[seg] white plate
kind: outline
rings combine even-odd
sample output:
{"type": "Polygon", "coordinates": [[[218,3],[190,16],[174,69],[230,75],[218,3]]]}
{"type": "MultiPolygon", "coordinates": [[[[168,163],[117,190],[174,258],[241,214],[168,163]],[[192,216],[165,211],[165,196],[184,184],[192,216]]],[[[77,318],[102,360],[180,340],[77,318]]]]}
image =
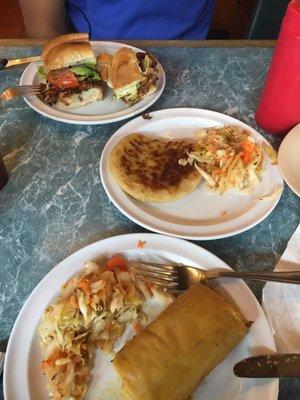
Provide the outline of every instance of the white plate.
{"type": "MultiPolygon", "coordinates": [[[[45,104],[37,96],[24,97],[24,99],[29,106],[39,113],[49,118],[59,121],[75,124],[85,124],[89,125],[96,124],[102,124],[119,121],[133,116],[149,108],[161,95],[164,89],[165,83],[165,74],[161,64],[158,64],[159,72],[157,84],[157,91],[151,95],[143,99],[136,104],[128,108],[123,102],[119,101],[113,100],[112,96],[113,94],[112,90],[106,87],[104,100],[87,105],[79,108],[68,110],[58,106],[51,107],[45,104]]],[[[91,42],[94,51],[96,55],[102,52],[113,54],[121,47],[128,47],[136,51],[143,51],[141,49],[121,43],[109,42],[91,42]]],[[[31,63],[24,71],[20,80],[20,85],[30,85],[40,83],[37,67],[42,63],[31,63]]]]}
{"type": "Polygon", "coordinates": [[[139,132],[159,137],[172,138],[192,137],[195,131],[200,128],[226,125],[231,124],[242,126],[250,131],[257,142],[267,142],[259,133],[247,125],[233,118],[223,114],[207,110],[188,108],[176,108],[157,111],[151,113],[152,119],[148,120],[138,117],[122,126],[108,141],[102,153],[100,164],[100,172],[102,183],[108,196],[119,210],[129,218],[138,224],[153,231],[183,238],[205,240],[221,238],[231,236],[249,229],[260,222],[269,215],[279,201],[281,192],[271,201],[264,201],[258,200],[259,197],[270,194],[275,188],[283,186],[283,181],[276,166],[272,165],[266,160],[265,165],[266,171],[262,181],[251,194],[246,195],[231,191],[222,196],[208,191],[203,180],[197,189],[186,197],[176,201],[165,203],[149,203],[136,200],[123,192],[114,180],[109,171],[109,155],[112,149],[121,138],[133,132],[139,132]]]}
{"type": "Polygon", "coordinates": [[[300,124],[298,124],[286,135],[281,144],[279,149],[278,156],[278,165],[283,177],[285,181],[291,189],[296,194],[300,197],[300,124]]]}
{"type": "MultiPolygon", "coordinates": [[[[199,265],[205,269],[220,268],[229,268],[223,261],[207,251],[191,243],[170,237],[153,234],[129,234],[109,238],[92,244],[74,253],[59,264],[39,283],[25,303],[16,321],[8,344],[4,370],[4,394],[6,400],[48,400],[45,384],[45,380],[40,371],[41,356],[36,331],[40,317],[46,307],[56,298],[63,283],[82,268],[83,260],[104,260],[116,253],[124,253],[128,259],[136,259],[141,258],[156,261],[166,259],[176,262],[188,263],[195,266],[199,265]],[[146,240],[145,249],[137,249],[136,244],[138,240],[146,240]]],[[[275,351],[275,346],[272,334],[264,313],[251,291],[243,281],[235,279],[223,279],[215,282],[215,288],[231,301],[236,304],[247,319],[254,321],[247,336],[201,384],[194,395],[194,400],[276,400],[278,392],[278,380],[264,379],[244,379],[235,377],[232,371],[233,365],[238,361],[248,356],[275,351]]],[[[93,372],[93,379],[87,400],[119,400],[114,371],[108,359],[102,356],[100,351],[97,351],[93,372]]]]}

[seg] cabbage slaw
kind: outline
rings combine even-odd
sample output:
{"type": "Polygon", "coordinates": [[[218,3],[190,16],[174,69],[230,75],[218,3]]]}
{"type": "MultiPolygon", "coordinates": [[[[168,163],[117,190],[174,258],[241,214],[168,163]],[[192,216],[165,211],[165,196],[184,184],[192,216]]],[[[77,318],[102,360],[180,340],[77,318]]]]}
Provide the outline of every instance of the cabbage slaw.
{"type": "Polygon", "coordinates": [[[59,298],[45,310],[38,330],[41,340],[41,346],[43,354],[42,371],[47,376],[47,388],[51,397],[55,400],[79,400],[84,399],[91,379],[90,373],[92,357],[92,351],[95,346],[100,348],[106,353],[112,353],[116,340],[123,335],[127,323],[132,323],[136,333],[147,324],[147,316],[142,309],[143,302],[150,298],[156,292],[142,281],[137,279],[128,262],[122,256],[116,255],[102,266],[90,261],[84,264],[84,271],[74,277],[63,285],[59,298]]]}
{"type": "Polygon", "coordinates": [[[194,165],[196,169],[205,180],[210,188],[214,191],[220,194],[224,194],[228,189],[235,189],[240,192],[245,193],[250,193],[261,181],[264,170],[263,164],[264,160],[264,153],[268,154],[273,162],[276,155],[275,151],[269,146],[267,152],[265,147],[257,143],[248,131],[238,126],[227,126],[219,128],[209,128],[196,132],[197,140],[193,150],[187,153],[187,157],[179,160],[179,165],[194,165]]]}

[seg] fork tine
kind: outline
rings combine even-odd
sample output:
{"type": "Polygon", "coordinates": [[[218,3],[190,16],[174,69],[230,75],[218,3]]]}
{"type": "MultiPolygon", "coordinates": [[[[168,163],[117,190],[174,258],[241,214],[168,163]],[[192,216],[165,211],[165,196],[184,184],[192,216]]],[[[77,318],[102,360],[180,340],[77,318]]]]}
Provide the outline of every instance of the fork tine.
{"type": "Polygon", "coordinates": [[[162,264],[153,262],[149,262],[143,261],[138,264],[142,265],[149,266],[149,267],[161,270],[173,271],[176,267],[175,265],[167,264],[162,264]]]}
{"type": "Polygon", "coordinates": [[[19,95],[22,97],[26,97],[38,95],[40,92],[28,92],[30,93],[26,93],[19,95]]]}
{"type": "Polygon", "coordinates": [[[135,273],[138,275],[136,276],[142,276],[147,277],[151,279],[153,276],[153,278],[157,278],[163,280],[167,282],[178,282],[177,276],[169,275],[165,275],[154,272],[148,271],[139,271],[135,273]]]}
{"type": "Polygon", "coordinates": [[[148,278],[142,275],[141,274],[140,279],[141,279],[146,282],[148,282],[154,284],[158,286],[164,287],[164,288],[173,290],[177,288],[178,287],[178,283],[174,282],[168,282],[164,280],[156,278],[148,278]]]}
{"type": "Polygon", "coordinates": [[[32,90],[30,91],[21,91],[20,94],[22,96],[28,96],[35,95],[41,93],[41,91],[39,90],[32,90]]]}
{"type": "Polygon", "coordinates": [[[18,91],[35,90],[41,90],[41,86],[39,85],[20,85],[22,86],[18,86],[14,88],[12,88],[18,91]]]}
{"type": "Polygon", "coordinates": [[[39,94],[40,93],[27,93],[29,94],[25,94],[19,97],[26,97],[35,96],[39,94]]]}
{"type": "Polygon", "coordinates": [[[162,270],[158,268],[153,268],[149,266],[143,266],[139,265],[139,266],[135,268],[135,270],[140,271],[154,273],[156,273],[162,276],[170,277],[171,276],[177,276],[177,271],[166,270],[162,270]]]}
{"type": "Polygon", "coordinates": [[[34,87],[28,86],[30,87],[25,87],[19,86],[21,87],[17,87],[16,90],[20,92],[36,91],[37,89],[38,91],[43,90],[39,87],[34,87]]]}

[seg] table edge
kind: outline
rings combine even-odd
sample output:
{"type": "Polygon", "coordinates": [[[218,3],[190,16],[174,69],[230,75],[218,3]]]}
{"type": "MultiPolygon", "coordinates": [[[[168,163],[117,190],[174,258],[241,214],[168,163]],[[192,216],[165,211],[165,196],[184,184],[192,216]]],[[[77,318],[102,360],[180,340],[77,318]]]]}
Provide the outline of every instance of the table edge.
{"type": "MultiPolygon", "coordinates": [[[[230,47],[270,47],[274,47],[276,42],[275,40],[205,40],[125,40],[119,39],[121,40],[111,40],[113,41],[120,42],[132,45],[138,47],[184,47],[191,48],[230,47]]],[[[26,47],[39,46],[45,44],[48,40],[34,39],[28,39],[0,39],[0,47],[26,47]]]]}

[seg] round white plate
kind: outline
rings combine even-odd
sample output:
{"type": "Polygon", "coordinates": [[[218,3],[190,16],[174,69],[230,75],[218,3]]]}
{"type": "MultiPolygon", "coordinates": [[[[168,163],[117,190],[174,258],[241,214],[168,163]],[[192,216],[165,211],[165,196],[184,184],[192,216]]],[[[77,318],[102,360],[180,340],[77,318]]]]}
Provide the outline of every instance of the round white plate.
{"type": "MultiPolygon", "coordinates": [[[[119,121],[133,116],[147,109],[160,97],[164,89],[165,83],[165,74],[161,64],[158,63],[159,72],[157,84],[157,91],[131,107],[126,107],[124,103],[113,99],[113,91],[105,85],[105,96],[104,100],[89,104],[83,107],[68,110],[58,106],[51,107],[42,102],[37,96],[24,97],[24,99],[29,106],[39,113],[47,117],[58,121],[75,124],[85,124],[89,125],[96,124],[102,124],[119,121]]],[[[97,42],[92,42],[92,47],[96,55],[103,53],[114,54],[120,47],[128,47],[136,51],[144,51],[135,47],[120,43],[110,42],[97,42]]],[[[37,68],[43,63],[31,63],[24,71],[20,80],[20,85],[30,85],[40,83],[37,68]]]]}
{"type": "Polygon", "coordinates": [[[102,183],[108,196],[119,210],[129,218],[138,224],[153,231],[183,238],[203,240],[216,239],[231,236],[244,231],[256,225],[269,215],[279,201],[281,189],[277,197],[269,201],[258,199],[262,196],[269,195],[277,187],[283,187],[283,181],[278,171],[277,166],[273,165],[266,159],[265,166],[266,171],[262,181],[248,196],[231,190],[222,196],[208,191],[203,179],[196,190],[187,196],[179,200],[166,203],[149,203],[136,200],[129,196],[117,185],[109,171],[109,155],[112,149],[120,139],[131,133],[138,132],[165,138],[175,138],[192,137],[198,128],[221,126],[231,124],[242,126],[250,131],[257,142],[267,142],[260,134],[247,125],[233,118],[223,114],[207,110],[188,108],[175,108],[158,111],[151,113],[152,119],[148,120],[138,117],[122,126],[108,141],[102,153],[100,164],[100,172],[102,183]]]}
{"type": "MultiPolygon", "coordinates": [[[[83,248],[67,258],[50,271],[34,290],[25,303],[14,325],[7,348],[4,371],[4,394],[6,400],[48,400],[47,392],[45,388],[45,379],[40,370],[41,357],[37,334],[37,328],[41,316],[46,307],[55,300],[62,285],[77,272],[82,269],[83,261],[88,260],[98,261],[106,259],[116,253],[125,254],[128,259],[140,259],[158,261],[167,260],[185,263],[195,266],[199,265],[205,269],[220,268],[229,268],[223,261],[207,251],[191,243],[175,238],[153,234],[128,234],[105,239],[83,248]],[[145,249],[139,249],[135,246],[138,240],[146,240],[145,249]]],[[[238,378],[232,373],[233,366],[236,362],[246,357],[275,351],[275,346],[272,334],[264,313],[251,291],[242,280],[228,278],[213,282],[215,287],[225,298],[236,304],[247,319],[254,322],[245,338],[207,378],[201,383],[194,396],[194,400],[276,400],[278,392],[278,380],[264,379],[246,379],[238,378]]],[[[109,359],[103,356],[100,351],[95,351],[95,365],[92,372],[93,378],[87,400],[119,400],[117,380],[109,359]]]]}
{"type": "Polygon", "coordinates": [[[300,197],[300,124],[298,124],[286,135],[281,144],[278,153],[278,165],[282,175],[285,181],[291,189],[296,194],[300,197]]]}

